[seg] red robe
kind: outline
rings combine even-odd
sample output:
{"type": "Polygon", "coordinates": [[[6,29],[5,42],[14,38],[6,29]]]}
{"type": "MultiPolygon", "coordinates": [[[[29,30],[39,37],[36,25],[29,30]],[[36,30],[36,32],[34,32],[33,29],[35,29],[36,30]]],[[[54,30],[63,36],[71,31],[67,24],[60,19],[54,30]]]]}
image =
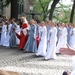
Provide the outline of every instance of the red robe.
{"type": "MultiPolygon", "coordinates": [[[[23,49],[27,41],[28,37],[27,35],[25,36],[23,32],[24,31],[21,31],[21,35],[18,35],[16,32],[17,37],[20,39],[20,43],[18,47],[20,48],[18,49],[23,49]]],[[[22,23],[22,29],[24,29],[28,27],[28,24],[24,23],[23,25],[22,23]]]]}
{"type": "Polygon", "coordinates": [[[40,36],[39,33],[36,37],[37,49],[40,41],[40,36]]]}

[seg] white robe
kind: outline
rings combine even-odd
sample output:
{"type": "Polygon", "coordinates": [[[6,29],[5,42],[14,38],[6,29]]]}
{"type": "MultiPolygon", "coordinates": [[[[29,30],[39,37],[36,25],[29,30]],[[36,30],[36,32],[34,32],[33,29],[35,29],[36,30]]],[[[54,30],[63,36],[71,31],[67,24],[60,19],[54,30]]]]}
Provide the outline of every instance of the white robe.
{"type": "Polygon", "coordinates": [[[75,49],[75,28],[72,29],[71,34],[70,34],[71,36],[70,36],[70,41],[69,44],[71,48],[75,49]],[[73,35],[72,35],[73,34],[73,35]]]}
{"type": "Polygon", "coordinates": [[[61,28],[59,35],[59,38],[56,50],[56,53],[60,53],[59,50],[61,48],[66,47],[67,41],[67,30],[64,26],[64,28],[61,28]]]}
{"type": "Polygon", "coordinates": [[[9,41],[10,37],[9,33],[11,29],[12,24],[8,25],[8,30],[5,40],[3,44],[3,46],[9,47],[9,41]]]}
{"type": "Polygon", "coordinates": [[[55,59],[56,57],[56,51],[55,53],[56,49],[57,36],[57,28],[55,26],[53,29],[52,27],[49,31],[48,36],[48,41],[51,41],[49,42],[48,43],[47,48],[47,52],[45,58],[46,59],[55,59]]]}
{"type": "MultiPolygon", "coordinates": [[[[19,25],[17,25],[16,32],[17,33],[20,35],[20,32],[21,30],[19,25]]],[[[17,37],[16,35],[16,42],[18,46],[20,42],[20,41],[17,37]]]]}
{"type": "Polygon", "coordinates": [[[7,28],[6,30],[6,25],[4,25],[2,26],[1,37],[1,44],[3,47],[3,44],[6,38],[6,34],[7,28]]]}
{"type": "Polygon", "coordinates": [[[47,41],[47,29],[45,25],[44,27],[40,27],[40,28],[39,32],[41,41],[40,42],[38,48],[37,54],[36,55],[40,56],[38,55],[43,56],[47,55],[46,54],[47,41]]]}
{"type": "Polygon", "coordinates": [[[75,56],[73,56],[72,59],[72,70],[71,75],[75,75],[75,56]]]}

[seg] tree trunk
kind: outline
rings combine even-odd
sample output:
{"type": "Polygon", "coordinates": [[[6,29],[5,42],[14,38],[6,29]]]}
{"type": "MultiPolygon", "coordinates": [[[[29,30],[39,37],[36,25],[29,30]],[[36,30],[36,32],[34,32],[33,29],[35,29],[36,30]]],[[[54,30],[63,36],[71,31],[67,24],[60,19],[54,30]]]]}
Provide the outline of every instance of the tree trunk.
{"type": "Polygon", "coordinates": [[[52,20],[54,10],[57,4],[60,0],[54,0],[51,6],[49,17],[49,20],[52,20]]]}
{"type": "Polygon", "coordinates": [[[45,21],[47,16],[48,15],[44,14],[43,19],[43,21],[45,21]]]}
{"type": "Polygon", "coordinates": [[[11,18],[15,18],[18,19],[18,0],[11,0],[11,18]]]}
{"type": "Polygon", "coordinates": [[[70,19],[70,23],[73,23],[74,12],[75,6],[75,0],[74,1],[71,12],[70,19]]]}

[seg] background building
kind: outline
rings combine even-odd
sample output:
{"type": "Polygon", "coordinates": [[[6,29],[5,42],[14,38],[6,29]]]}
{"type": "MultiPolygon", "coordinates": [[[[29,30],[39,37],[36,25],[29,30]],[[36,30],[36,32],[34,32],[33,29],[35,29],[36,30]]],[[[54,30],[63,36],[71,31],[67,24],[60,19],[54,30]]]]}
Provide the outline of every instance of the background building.
{"type": "MultiPolygon", "coordinates": [[[[22,1],[18,2],[18,12],[19,16],[25,15],[25,13],[29,13],[32,9],[33,10],[34,1],[36,0],[20,0],[22,1]]],[[[10,6],[4,7],[3,6],[5,0],[0,0],[0,15],[4,15],[10,17],[10,12],[11,14],[10,10],[11,8],[11,4],[8,5],[10,6]]]]}

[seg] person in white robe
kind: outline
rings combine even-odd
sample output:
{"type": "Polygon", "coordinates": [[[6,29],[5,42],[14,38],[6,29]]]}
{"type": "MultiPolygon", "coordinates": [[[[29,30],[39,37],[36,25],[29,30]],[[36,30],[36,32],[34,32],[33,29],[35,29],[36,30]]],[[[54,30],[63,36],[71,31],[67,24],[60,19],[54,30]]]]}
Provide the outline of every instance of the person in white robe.
{"type": "Polygon", "coordinates": [[[75,25],[73,25],[73,27],[71,31],[70,38],[69,46],[74,49],[75,49],[75,25]]]}
{"type": "Polygon", "coordinates": [[[47,36],[48,38],[48,33],[51,28],[51,22],[52,21],[48,20],[47,24],[46,28],[47,26],[47,36]]]}
{"type": "Polygon", "coordinates": [[[67,42],[69,45],[71,34],[72,26],[73,25],[69,24],[67,30],[68,35],[67,36],[67,42]]]}
{"type": "Polygon", "coordinates": [[[15,31],[17,27],[16,23],[16,19],[14,18],[12,18],[11,22],[12,20],[12,25],[9,35],[10,35],[9,44],[10,49],[11,48],[15,48],[17,46],[16,41],[16,36],[15,31]]]}
{"type": "Polygon", "coordinates": [[[40,42],[38,48],[38,50],[36,54],[38,56],[45,56],[46,54],[47,42],[47,29],[44,22],[42,20],[41,25],[39,32],[40,38],[40,42]]]}
{"type": "Polygon", "coordinates": [[[60,22],[56,24],[58,25],[56,26],[57,28],[57,43],[58,45],[59,35],[61,28],[61,23],[60,22]]]}
{"type": "Polygon", "coordinates": [[[56,50],[56,53],[60,53],[59,50],[60,48],[65,47],[66,47],[67,41],[67,30],[64,23],[63,22],[61,29],[60,28],[59,38],[56,50]]]}
{"type": "Polygon", "coordinates": [[[10,35],[9,34],[12,26],[11,21],[10,19],[8,22],[8,26],[6,38],[3,44],[3,46],[8,47],[9,47],[9,43],[10,35]]]}
{"type": "MultiPolygon", "coordinates": [[[[20,35],[21,30],[20,27],[18,20],[17,22],[17,27],[15,31],[16,33],[20,35]]],[[[19,45],[20,41],[17,37],[16,35],[16,44],[19,45]]]]}
{"type": "Polygon", "coordinates": [[[2,21],[2,26],[1,37],[1,44],[3,47],[3,44],[6,38],[6,35],[7,29],[4,21],[2,21]]]}
{"type": "Polygon", "coordinates": [[[51,26],[51,28],[48,33],[48,38],[47,42],[48,42],[47,46],[47,50],[45,58],[46,60],[51,59],[55,59],[56,57],[56,48],[57,36],[57,28],[56,28],[54,23],[52,21],[51,26]]]}

